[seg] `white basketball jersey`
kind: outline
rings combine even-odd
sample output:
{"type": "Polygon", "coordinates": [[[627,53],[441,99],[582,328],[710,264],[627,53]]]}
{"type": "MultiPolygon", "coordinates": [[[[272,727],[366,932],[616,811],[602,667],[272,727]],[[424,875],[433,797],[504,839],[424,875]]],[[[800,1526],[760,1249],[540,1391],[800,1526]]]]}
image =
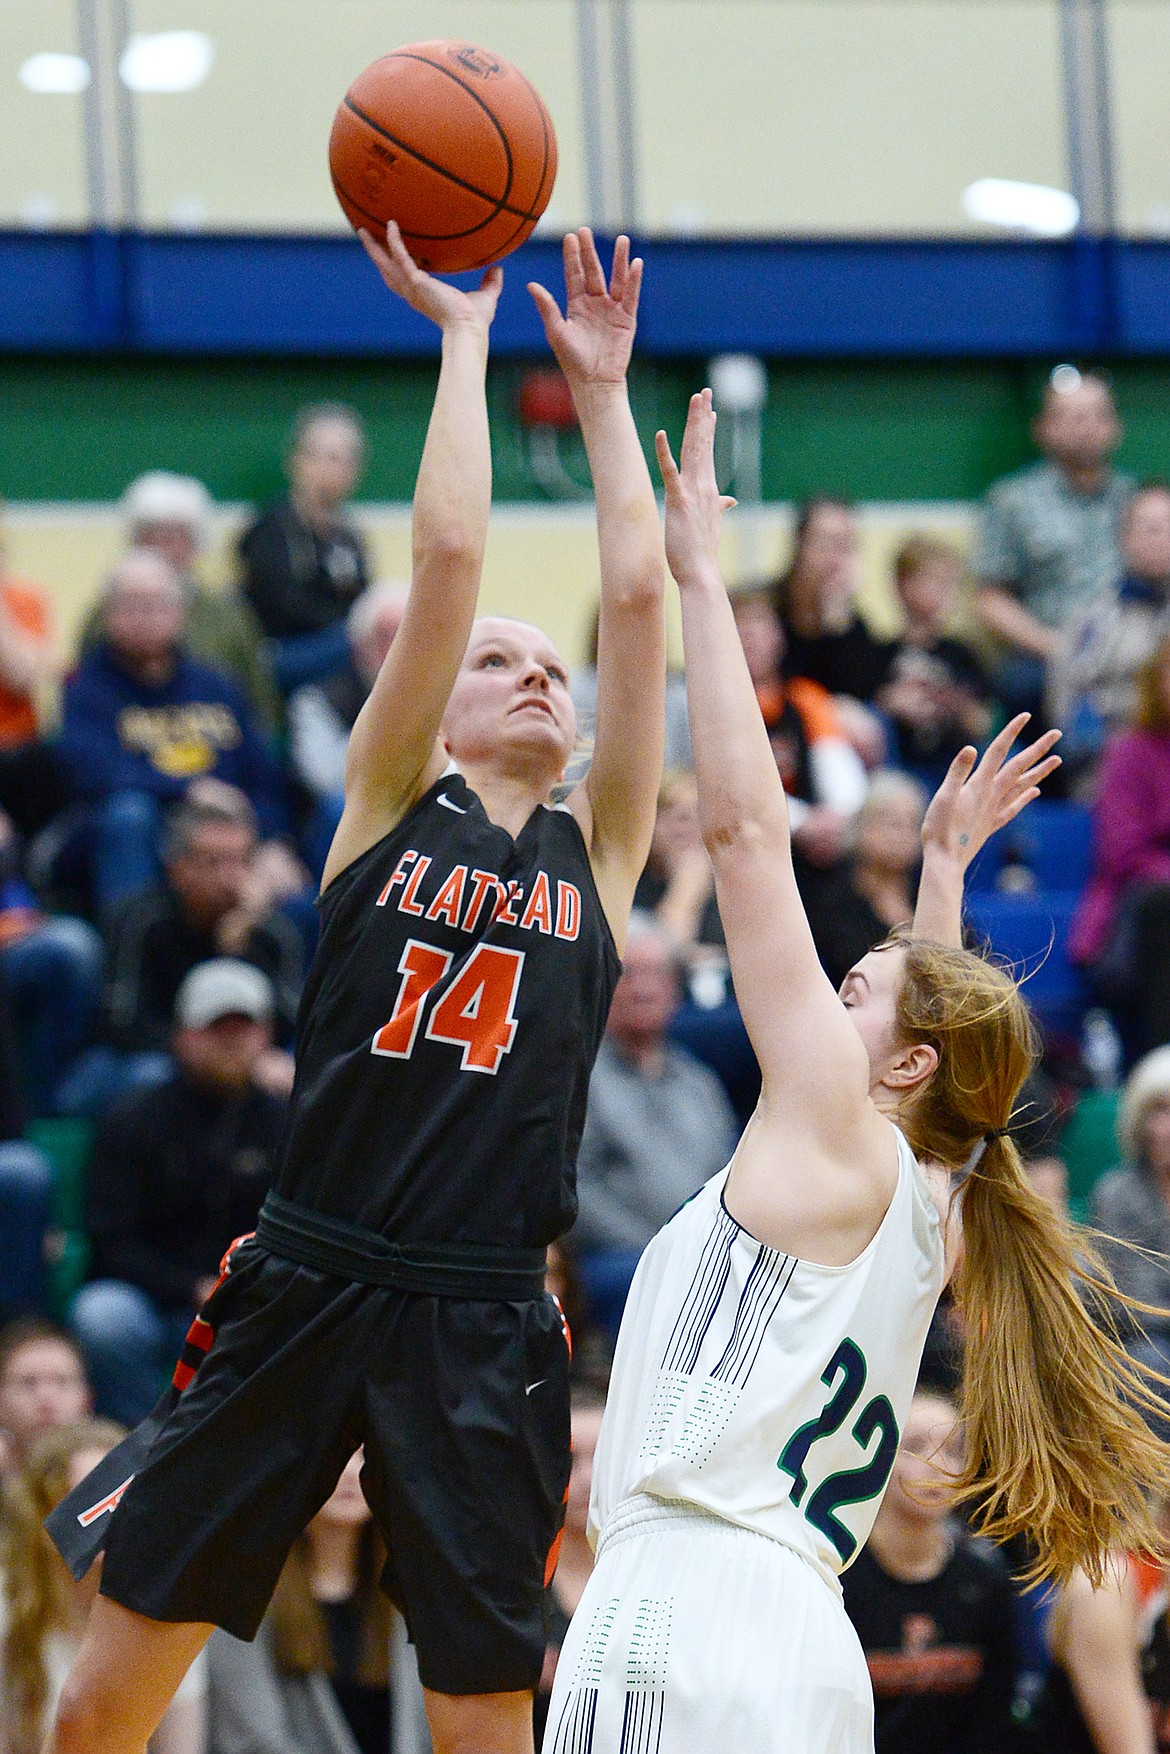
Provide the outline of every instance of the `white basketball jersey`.
{"type": "Polygon", "coordinates": [[[636,1494],[686,1502],[796,1548],[832,1585],[865,1542],[885,1488],[916,1382],[925,1337],[944,1279],[944,1245],[938,1213],[913,1153],[898,1133],[899,1167],[894,1198],[874,1239],[850,1265],[836,1268],[808,1263],[761,1244],[729,1217],[722,1200],[727,1170],[712,1178],[652,1241],[639,1264],[622,1321],[609,1397],[594,1468],[590,1523],[595,1538],[618,1509],[636,1494]]]}

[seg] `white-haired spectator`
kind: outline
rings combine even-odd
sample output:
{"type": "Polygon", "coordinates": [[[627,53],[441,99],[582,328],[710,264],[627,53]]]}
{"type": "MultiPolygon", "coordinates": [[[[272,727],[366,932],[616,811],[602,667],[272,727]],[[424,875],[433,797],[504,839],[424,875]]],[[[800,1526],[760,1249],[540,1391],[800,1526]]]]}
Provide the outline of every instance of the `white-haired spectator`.
{"type": "Polygon", "coordinates": [[[356,411],[341,403],[322,403],[303,408],[297,416],[285,468],[290,487],[286,496],[261,513],[241,538],[242,588],[271,642],[276,679],[287,696],[302,684],[325,677],[346,659],[345,619],[351,605],[369,583],[364,541],[346,508],[362,469],[365,435],[356,411]]]}
{"type": "Polygon", "coordinates": [[[1170,1199],[1170,1045],[1154,1049],[1136,1064],[1125,1083],[1118,1114],[1118,1138],[1123,1163],[1102,1177],[1092,1193],[1092,1223],[1105,1235],[1101,1245],[1121,1292],[1166,1313],[1162,1316],[1142,1314],[1139,1325],[1121,1309],[1119,1319],[1130,1324],[1129,1351],[1165,1372],[1170,1364],[1170,1199]]]}
{"type": "Polygon", "coordinates": [[[839,866],[806,874],[801,889],[819,957],[832,983],[839,985],[851,967],[893,929],[913,918],[921,856],[921,827],[928,799],[922,784],[910,774],[887,768],[872,775],[866,796],[854,823],[851,857],[839,866]]]}
{"type": "Polygon", "coordinates": [[[587,1297],[595,1316],[614,1334],[640,1252],[676,1209],[728,1161],[737,1138],[734,1118],[721,1082],[711,1070],[667,1038],[666,1030],[680,997],[680,973],[673,935],[653,917],[636,911],[631,917],[621,976],[616,987],[603,1043],[593,1072],[578,1163],[579,1216],[572,1236],[587,1297]]]}
{"type": "MultiPolygon", "coordinates": [[[[185,606],[183,645],[191,657],[230,675],[240,685],[262,726],[271,732],[279,722],[280,700],[265,653],[263,632],[253,610],[234,588],[211,589],[198,577],[197,566],[212,540],[215,504],[205,485],[196,478],[156,469],[133,479],[119,503],[128,547],[153,550],[167,560],[181,583],[185,606]]],[[[86,618],[82,633],[82,651],[88,651],[102,636],[100,604],[86,618]]]]}

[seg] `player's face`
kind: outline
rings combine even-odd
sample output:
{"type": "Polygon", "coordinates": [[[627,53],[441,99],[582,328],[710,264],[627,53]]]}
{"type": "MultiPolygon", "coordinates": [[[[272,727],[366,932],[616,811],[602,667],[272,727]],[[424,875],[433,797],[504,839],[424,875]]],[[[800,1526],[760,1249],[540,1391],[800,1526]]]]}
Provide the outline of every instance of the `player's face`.
{"type": "Polygon", "coordinates": [[[522,765],[538,771],[542,780],[551,783],[561,775],[571,755],[576,737],[576,717],[570,694],[567,668],[551,642],[537,628],[501,618],[490,618],[476,623],[444,716],[443,735],[453,758],[457,763],[522,765]]]}
{"type": "Polygon", "coordinates": [[[0,1425],[20,1454],[42,1433],[85,1417],[90,1409],[90,1392],[78,1359],[70,1347],[52,1338],[28,1342],[14,1353],[0,1382],[0,1425]]]}
{"type": "Polygon", "coordinates": [[[840,997],[866,1047],[869,1058],[872,1084],[880,1082],[900,1046],[896,1024],[897,1001],[905,971],[905,953],[900,948],[870,951],[849,971],[840,989],[840,997]]]}
{"type": "Polygon", "coordinates": [[[890,1509],[904,1518],[918,1522],[935,1523],[947,1514],[949,1506],[949,1484],[963,1464],[962,1438],[955,1408],[944,1398],[920,1393],[914,1397],[890,1478],[887,1499],[890,1509]]]}

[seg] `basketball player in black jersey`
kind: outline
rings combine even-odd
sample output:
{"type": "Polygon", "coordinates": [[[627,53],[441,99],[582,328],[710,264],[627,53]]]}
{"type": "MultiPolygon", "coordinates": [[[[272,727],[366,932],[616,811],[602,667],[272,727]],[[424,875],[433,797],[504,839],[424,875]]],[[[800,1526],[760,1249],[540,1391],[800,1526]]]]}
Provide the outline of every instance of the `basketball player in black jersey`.
{"type": "Polygon", "coordinates": [[[416,269],[392,227],[385,244],[363,240],[388,286],[442,329],[442,366],[413,505],[413,582],[403,624],[350,739],[344,812],[324,871],[321,942],[303,1002],[291,1123],[275,1193],[192,1332],[200,1361],[127,1487],[81,1488],[70,1504],[73,1524],[106,1530],[102,1587],[49,1744],[52,1754],[139,1754],[213,1624],[254,1636],[292,1540],[329,1495],[349,1456],[364,1443],[363,1486],[390,1554],[385,1585],[402,1608],[416,1646],[436,1754],[529,1754],[532,1694],[544,1652],[542,1586],[550,1569],[569,1475],[567,1344],[558,1308],[543,1292],[544,1250],[574,1216],[573,1174],[590,1069],[602,1035],[633,891],[648,850],[662,757],[664,559],[658,511],[625,391],[642,268],[619,238],[608,285],[588,232],[565,239],[567,310],[533,286],[549,341],[572,387],[595,481],[602,581],[598,706],[590,775],[558,809],[548,806],[577,735],[564,664],[536,627],[474,616],[491,498],[485,370],[500,270],[469,295],[416,269]]]}

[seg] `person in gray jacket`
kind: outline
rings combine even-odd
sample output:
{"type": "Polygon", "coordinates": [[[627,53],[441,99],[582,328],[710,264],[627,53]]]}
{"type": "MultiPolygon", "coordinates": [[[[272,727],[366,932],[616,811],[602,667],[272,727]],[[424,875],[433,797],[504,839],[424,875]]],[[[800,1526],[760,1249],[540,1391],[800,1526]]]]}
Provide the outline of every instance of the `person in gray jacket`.
{"type": "Polygon", "coordinates": [[[709,1068],[667,1038],[666,1030],[681,995],[676,947],[670,933],[652,915],[632,914],[623,967],[610,1010],[606,1033],[592,1076],[578,1165],[579,1214],[572,1238],[592,1314],[615,1335],[636,1263],[644,1247],[680,1206],[729,1160],[737,1138],[734,1116],[721,1082],[709,1068]]]}
{"type": "Polygon", "coordinates": [[[1122,1165],[1103,1176],[1093,1192],[1092,1224],[1105,1235],[1101,1247],[1120,1291],[1165,1313],[1142,1316],[1140,1330],[1136,1321],[1121,1313],[1130,1330],[1126,1345],[1131,1354],[1164,1373],[1170,1373],[1170,1046],[1158,1047],[1138,1062],[1125,1084],[1118,1115],[1118,1136],[1123,1156],[1122,1165]]]}

